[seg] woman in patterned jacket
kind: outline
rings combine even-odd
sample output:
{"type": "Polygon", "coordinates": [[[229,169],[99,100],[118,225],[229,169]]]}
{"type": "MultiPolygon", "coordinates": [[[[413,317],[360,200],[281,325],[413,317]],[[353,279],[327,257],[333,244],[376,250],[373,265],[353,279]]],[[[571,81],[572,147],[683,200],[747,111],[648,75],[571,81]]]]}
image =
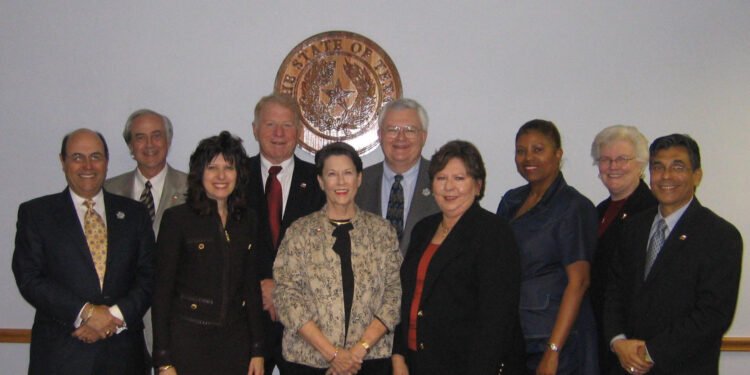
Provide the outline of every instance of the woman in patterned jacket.
{"type": "Polygon", "coordinates": [[[390,374],[390,358],[393,341],[393,330],[398,322],[401,297],[399,273],[401,258],[395,229],[382,217],[360,210],[353,201],[361,181],[362,163],[354,148],[338,141],[325,147],[316,154],[315,161],[318,180],[328,201],[320,211],[299,219],[287,230],[274,264],[274,277],[276,284],[274,299],[280,321],[285,325],[281,352],[290,365],[282,374],[332,374],[337,375],[360,374],[390,374]]]}

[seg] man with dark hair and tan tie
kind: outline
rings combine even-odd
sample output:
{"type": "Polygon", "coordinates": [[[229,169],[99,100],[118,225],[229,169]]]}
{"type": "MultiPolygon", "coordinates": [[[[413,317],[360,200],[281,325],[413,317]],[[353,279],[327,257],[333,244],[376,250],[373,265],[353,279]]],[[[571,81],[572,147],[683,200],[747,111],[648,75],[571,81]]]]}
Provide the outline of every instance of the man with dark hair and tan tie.
{"type": "Polygon", "coordinates": [[[429,161],[421,156],[426,141],[429,122],[425,109],[414,99],[401,98],[387,104],[380,110],[378,134],[385,161],[366,168],[363,172],[362,183],[356,197],[356,204],[364,210],[380,215],[392,223],[397,231],[401,253],[405,254],[409,243],[411,232],[415,224],[423,218],[440,211],[431,193],[428,171],[429,161]]]}
{"type": "Polygon", "coordinates": [[[743,245],[741,235],[734,226],[699,203],[694,194],[703,176],[698,145],[691,137],[682,134],[673,134],[655,139],[650,147],[649,171],[651,188],[659,206],[634,216],[624,229],[623,242],[612,261],[610,282],[605,294],[604,333],[620,363],[620,367],[612,367],[612,374],[658,374],[703,375],[718,374],[721,338],[731,324],[736,307],[741,269],[743,245]]]}
{"type": "Polygon", "coordinates": [[[293,221],[320,209],[325,201],[325,197],[318,183],[314,165],[303,161],[294,155],[302,127],[299,109],[295,99],[289,96],[274,93],[260,99],[255,107],[252,128],[254,137],[259,144],[260,152],[249,160],[249,173],[248,194],[249,206],[255,210],[258,215],[258,258],[260,263],[257,268],[260,280],[265,314],[265,330],[266,342],[265,373],[271,375],[274,367],[278,366],[281,373],[285,372],[285,362],[281,354],[281,342],[283,327],[278,321],[272,298],[272,294],[275,287],[272,270],[278,247],[284,236],[285,231],[293,221]]]}
{"type": "Polygon", "coordinates": [[[105,192],[102,188],[108,166],[108,150],[102,134],[86,129],[79,129],[65,136],[62,143],[60,159],[68,186],[63,192],[31,200],[20,205],[12,267],[20,293],[36,310],[31,341],[29,374],[47,374],[142,375],[148,370],[144,359],[145,349],[142,319],[151,302],[154,272],[152,256],[154,240],[150,219],[144,206],[137,202],[105,192]]]}

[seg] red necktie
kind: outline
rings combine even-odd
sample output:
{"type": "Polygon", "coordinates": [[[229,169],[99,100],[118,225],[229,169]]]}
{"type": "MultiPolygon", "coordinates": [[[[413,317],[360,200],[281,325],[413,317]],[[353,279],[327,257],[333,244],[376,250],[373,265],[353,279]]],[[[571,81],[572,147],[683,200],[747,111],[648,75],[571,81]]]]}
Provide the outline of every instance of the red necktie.
{"type": "Polygon", "coordinates": [[[273,166],[269,168],[269,174],[266,183],[265,190],[267,202],[269,223],[274,250],[278,248],[282,214],[282,188],[277,176],[282,168],[279,166],[273,166]]]}

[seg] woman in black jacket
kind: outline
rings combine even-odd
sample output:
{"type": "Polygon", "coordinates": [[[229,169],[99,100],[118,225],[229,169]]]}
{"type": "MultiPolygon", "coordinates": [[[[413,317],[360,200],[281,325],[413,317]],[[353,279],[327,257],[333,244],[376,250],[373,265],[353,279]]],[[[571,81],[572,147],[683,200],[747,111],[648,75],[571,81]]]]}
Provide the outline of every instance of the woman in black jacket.
{"type": "Polygon", "coordinates": [[[259,284],[255,272],[254,246],[256,235],[255,214],[245,206],[246,163],[247,157],[240,139],[225,131],[219,135],[202,140],[190,159],[187,203],[167,210],[164,215],[157,244],[157,276],[152,311],[154,331],[154,364],[160,375],[210,374],[263,375],[262,303],[259,284]]]}
{"type": "Polygon", "coordinates": [[[605,373],[613,366],[619,367],[617,359],[609,348],[609,338],[603,337],[603,317],[604,297],[608,281],[609,269],[615,248],[624,240],[622,232],[626,222],[636,214],[657,205],[657,202],[647,185],[643,180],[643,172],[649,160],[648,142],[644,135],[634,126],[615,125],[606,128],[599,132],[592,143],[591,152],[594,164],[598,166],[599,176],[610,196],[598,204],[597,208],[599,220],[597,245],[591,268],[591,286],[589,291],[599,334],[599,363],[601,373],[605,373]]]}
{"type": "Polygon", "coordinates": [[[393,363],[395,374],[522,374],[524,365],[524,349],[519,317],[520,265],[518,250],[510,227],[506,221],[481,208],[477,202],[483,196],[486,173],[480,154],[472,144],[462,141],[452,141],[440,148],[432,158],[429,169],[433,195],[441,211],[420,221],[413,230],[409,247],[401,269],[402,294],[401,321],[395,331],[393,363]]]}

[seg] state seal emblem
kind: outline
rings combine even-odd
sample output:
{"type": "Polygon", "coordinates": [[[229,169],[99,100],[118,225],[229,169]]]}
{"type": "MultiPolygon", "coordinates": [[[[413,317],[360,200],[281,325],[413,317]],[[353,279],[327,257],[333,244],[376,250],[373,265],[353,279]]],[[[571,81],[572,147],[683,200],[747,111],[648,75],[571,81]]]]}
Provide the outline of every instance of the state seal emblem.
{"type": "Polygon", "coordinates": [[[274,85],[275,91],[294,97],[299,105],[304,130],[300,136],[300,147],[313,154],[327,144],[337,141],[345,141],[355,148],[361,156],[378,147],[378,113],[382,106],[402,96],[401,80],[394,64],[384,50],[371,40],[356,33],[341,31],[330,31],[315,35],[298,44],[287,56],[279,68],[274,85]]]}

